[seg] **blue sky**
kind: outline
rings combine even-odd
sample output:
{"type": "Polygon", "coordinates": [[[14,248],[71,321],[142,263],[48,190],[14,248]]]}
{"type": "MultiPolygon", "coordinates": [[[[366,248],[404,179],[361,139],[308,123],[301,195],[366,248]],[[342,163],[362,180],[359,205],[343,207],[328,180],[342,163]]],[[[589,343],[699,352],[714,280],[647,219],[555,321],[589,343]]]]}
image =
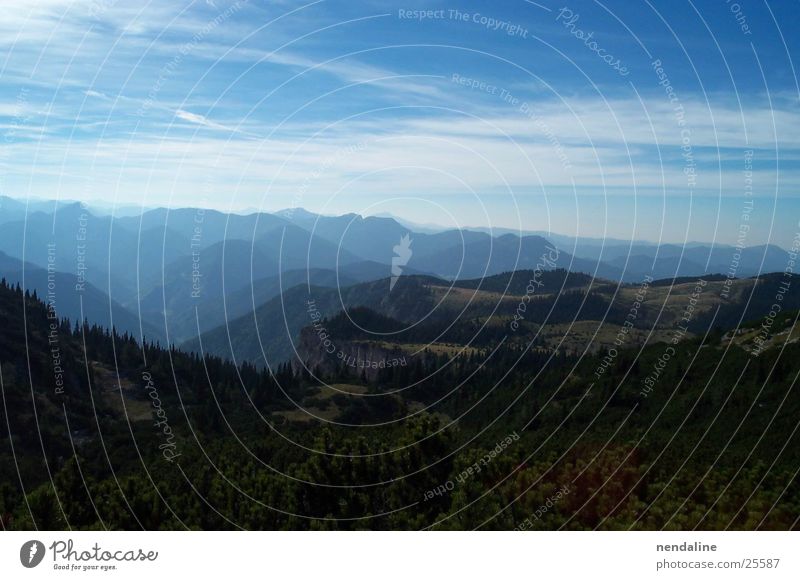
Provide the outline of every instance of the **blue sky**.
{"type": "Polygon", "coordinates": [[[324,213],[393,213],[418,222],[457,225],[517,227],[598,237],[735,242],[747,223],[746,245],[774,242],[788,247],[800,227],[800,114],[795,60],[800,39],[792,28],[800,18],[798,2],[714,1],[604,2],[395,2],[373,1],[268,2],[262,0],[130,3],[119,0],[10,0],[0,26],[0,95],[0,192],[15,197],[41,197],[151,206],[203,206],[240,211],[298,206],[324,213]]]}

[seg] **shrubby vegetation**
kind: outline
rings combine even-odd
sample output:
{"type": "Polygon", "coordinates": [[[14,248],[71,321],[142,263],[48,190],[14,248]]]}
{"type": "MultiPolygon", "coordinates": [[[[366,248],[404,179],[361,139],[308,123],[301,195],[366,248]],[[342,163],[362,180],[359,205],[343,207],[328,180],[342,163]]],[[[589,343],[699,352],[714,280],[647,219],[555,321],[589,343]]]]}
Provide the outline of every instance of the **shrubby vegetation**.
{"type": "MultiPolygon", "coordinates": [[[[0,511],[3,529],[494,529],[796,529],[800,497],[796,475],[800,463],[796,433],[800,400],[794,387],[800,368],[800,346],[796,342],[754,357],[714,335],[703,345],[696,338],[682,342],[645,398],[641,386],[663,354],[664,344],[620,351],[601,380],[593,377],[606,352],[585,358],[512,344],[496,349],[475,350],[454,359],[433,352],[406,367],[386,368],[373,381],[342,369],[328,382],[361,385],[368,397],[338,393],[332,401],[341,412],[334,422],[291,418],[292,405],[324,390],[311,376],[282,365],[271,370],[188,354],[84,324],[55,321],[57,342],[52,344],[47,307],[36,297],[3,283],[0,287],[0,352],[4,427],[0,432],[0,511]],[[153,416],[153,398],[145,388],[144,374],[150,377],[165,417],[153,416]],[[177,456],[169,460],[162,451],[167,439],[159,420],[168,424],[177,456]],[[63,393],[57,389],[52,348],[56,347],[63,373],[63,393]],[[496,449],[514,432],[519,439],[496,449]]],[[[390,327],[394,322],[363,311],[360,315],[390,327]]]]}

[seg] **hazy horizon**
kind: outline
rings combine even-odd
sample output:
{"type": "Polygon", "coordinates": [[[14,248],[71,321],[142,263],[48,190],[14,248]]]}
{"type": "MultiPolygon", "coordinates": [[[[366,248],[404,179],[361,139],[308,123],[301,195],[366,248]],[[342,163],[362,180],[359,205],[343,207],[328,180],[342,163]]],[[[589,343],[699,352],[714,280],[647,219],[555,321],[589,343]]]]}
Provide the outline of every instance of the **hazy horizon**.
{"type": "MultiPolygon", "coordinates": [[[[160,209],[176,210],[185,209],[202,209],[243,216],[261,213],[274,215],[282,212],[303,211],[326,217],[337,217],[354,214],[364,217],[390,217],[409,228],[416,227],[420,233],[428,229],[442,231],[453,229],[478,230],[497,230],[496,236],[504,233],[531,234],[544,234],[583,239],[607,240],[611,243],[633,243],[681,245],[698,244],[713,244],[725,246],[735,246],[740,243],[742,248],[749,248],[771,245],[787,250],[792,247],[794,237],[800,234],[800,222],[796,232],[786,232],[783,243],[771,238],[763,239],[759,232],[753,233],[754,227],[749,230],[744,243],[735,238],[728,241],[687,237],[686,239],[661,239],[641,237],[624,238],[613,235],[592,235],[588,232],[551,230],[539,227],[517,227],[494,223],[485,225],[471,224],[450,224],[427,222],[420,223],[409,217],[399,207],[397,213],[383,211],[366,214],[352,211],[321,213],[305,207],[281,207],[274,209],[260,209],[249,207],[234,209],[211,205],[176,205],[171,207],[164,205],[154,205],[143,207],[132,204],[113,205],[98,199],[90,200],[65,199],[59,200],[44,197],[26,198],[0,194],[0,196],[24,203],[29,199],[37,203],[56,203],[66,205],[74,203],[84,203],[88,208],[96,210],[101,215],[129,216],[133,213],[144,212],[160,209]]],[[[800,215],[800,200],[797,199],[798,215],[800,215]]]]}

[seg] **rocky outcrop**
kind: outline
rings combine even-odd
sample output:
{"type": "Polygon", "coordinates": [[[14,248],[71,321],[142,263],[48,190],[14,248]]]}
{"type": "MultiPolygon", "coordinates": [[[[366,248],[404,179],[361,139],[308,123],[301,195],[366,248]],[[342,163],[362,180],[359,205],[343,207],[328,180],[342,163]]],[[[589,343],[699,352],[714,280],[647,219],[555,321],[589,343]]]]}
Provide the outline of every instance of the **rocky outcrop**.
{"type": "Polygon", "coordinates": [[[320,325],[305,327],[301,332],[297,345],[297,355],[292,362],[292,369],[296,375],[308,371],[326,376],[331,376],[342,373],[354,377],[365,377],[369,380],[375,380],[381,371],[387,368],[408,366],[412,358],[400,348],[384,343],[368,341],[338,340],[320,325]]]}

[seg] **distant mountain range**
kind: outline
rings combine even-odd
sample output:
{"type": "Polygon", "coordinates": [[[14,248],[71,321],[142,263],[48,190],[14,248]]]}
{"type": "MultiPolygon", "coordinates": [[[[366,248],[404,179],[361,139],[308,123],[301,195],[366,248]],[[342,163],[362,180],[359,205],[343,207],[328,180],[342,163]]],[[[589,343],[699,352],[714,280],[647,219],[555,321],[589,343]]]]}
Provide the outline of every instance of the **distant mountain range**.
{"type": "MultiPolygon", "coordinates": [[[[59,314],[77,320],[82,314],[89,321],[157,341],[200,348],[200,336],[219,353],[224,342],[220,328],[246,318],[270,321],[269,341],[272,354],[291,355],[281,333],[296,334],[307,322],[299,295],[315,293],[326,314],[333,314],[349,304],[391,309],[388,299],[405,302],[400,318],[405,320],[421,297],[403,293],[409,283],[389,292],[389,277],[431,277],[436,283],[474,281],[520,270],[564,270],[614,282],[636,283],[648,276],[658,279],[733,272],[738,279],[785,269],[789,256],[785,250],[773,245],[737,249],[730,246],[693,243],[685,246],[593,239],[500,230],[490,233],[473,229],[438,231],[428,224],[414,231],[414,225],[388,216],[363,217],[359,215],[323,216],[298,208],[271,213],[234,214],[196,208],[172,209],[156,208],[132,216],[129,207],[120,217],[76,202],[24,201],[0,196],[0,275],[42,296],[48,288],[47,267],[55,271],[55,301],[59,314]],[[407,235],[409,255],[400,260],[395,248],[407,235]],[[290,314],[277,316],[281,308],[288,308],[290,314]]],[[[260,333],[242,332],[251,340],[260,333]]]]}

